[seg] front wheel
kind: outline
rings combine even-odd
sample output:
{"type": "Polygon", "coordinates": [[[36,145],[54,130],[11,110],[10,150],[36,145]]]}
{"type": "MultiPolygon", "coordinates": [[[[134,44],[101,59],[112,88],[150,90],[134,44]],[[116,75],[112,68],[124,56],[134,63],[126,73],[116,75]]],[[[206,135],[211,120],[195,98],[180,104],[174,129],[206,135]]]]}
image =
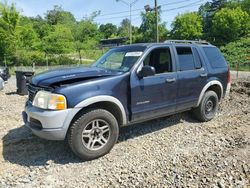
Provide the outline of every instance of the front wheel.
{"type": "Polygon", "coordinates": [[[90,110],[80,115],[72,124],[68,132],[68,142],[70,147],[75,154],[84,160],[91,160],[102,156],[108,153],[112,148],[116,142],[118,138],[119,132],[119,127],[116,118],[109,112],[103,109],[93,109],[95,110],[90,110]]]}
{"type": "Polygon", "coordinates": [[[193,108],[193,113],[195,117],[199,120],[203,122],[209,121],[214,118],[215,115],[218,109],[218,98],[217,94],[213,91],[207,91],[204,95],[198,107],[194,109],[193,108]]]}

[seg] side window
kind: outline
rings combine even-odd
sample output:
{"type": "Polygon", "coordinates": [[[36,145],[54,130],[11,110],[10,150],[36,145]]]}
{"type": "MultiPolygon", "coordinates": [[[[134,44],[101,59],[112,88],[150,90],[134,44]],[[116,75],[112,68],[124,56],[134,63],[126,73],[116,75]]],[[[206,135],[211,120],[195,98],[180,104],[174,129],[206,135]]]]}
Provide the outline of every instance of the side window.
{"type": "Polygon", "coordinates": [[[196,48],[192,48],[195,61],[195,67],[196,69],[200,69],[202,66],[201,59],[199,54],[196,48]]]}
{"type": "Polygon", "coordinates": [[[196,69],[195,67],[195,63],[191,48],[192,47],[176,47],[179,63],[180,67],[180,71],[192,70],[196,69]]]}
{"type": "Polygon", "coordinates": [[[209,62],[213,68],[216,68],[227,67],[227,63],[223,56],[222,55],[218,48],[214,47],[203,47],[203,49],[209,61],[209,62]]]}
{"type": "Polygon", "coordinates": [[[147,65],[152,66],[155,68],[156,72],[156,74],[164,73],[168,72],[172,72],[172,62],[170,49],[168,47],[166,48],[160,48],[152,50],[147,56],[144,60],[144,65],[147,65]]]}

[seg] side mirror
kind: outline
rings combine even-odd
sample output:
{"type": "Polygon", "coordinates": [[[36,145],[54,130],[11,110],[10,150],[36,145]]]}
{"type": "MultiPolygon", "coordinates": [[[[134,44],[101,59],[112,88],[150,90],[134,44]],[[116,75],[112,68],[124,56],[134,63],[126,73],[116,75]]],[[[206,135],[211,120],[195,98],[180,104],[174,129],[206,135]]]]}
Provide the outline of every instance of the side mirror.
{"type": "Polygon", "coordinates": [[[138,76],[140,78],[151,76],[155,75],[155,68],[151,66],[146,65],[142,67],[141,71],[139,71],[138,76]]]}

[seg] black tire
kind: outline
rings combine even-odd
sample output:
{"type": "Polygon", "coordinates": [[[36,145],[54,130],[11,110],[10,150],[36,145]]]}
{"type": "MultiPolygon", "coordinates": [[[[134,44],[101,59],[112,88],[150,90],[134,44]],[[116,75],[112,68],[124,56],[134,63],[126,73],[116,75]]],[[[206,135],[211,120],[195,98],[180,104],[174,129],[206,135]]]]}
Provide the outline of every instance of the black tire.
{"type": "Polygon", "coordinates": [[[119,128],[118,123],[115,117],[109,112],[103,109],[93,109],[82,113],[72,122],[71,127],[70,127],[67,135],[68,143],[73,152],[83,160],[92,160],[100,157],[106,154],[112,149],[114,145],[117,141],[119,134],[119,128]],[[98,142],[100,141],[95,141],[91,142],[93,140],[97,137],[99,139],[98,135],[92,135],[92,133],[90,137],[89,136],[90,133],[86,133],[88,134],[86,138],[83,137],[84,131],[92,132],[93,128],[90,130],[87,129],[88,127],[93,125],[95,121],[99,121],[98,125],[103,122],[107,124],[109,127],[109,133],[108,138],[106,138],[107,143],[102,146],[102,147],[97,145],[102,145],[98,142]],[[99,150],[97,147],[101,147],[99,150]],[[92,144],[91,143],[94,143],[94,145],[92,144]]]}
{"type": "Polygon", "coordinates": [[[218,109],[218,98],[217,94],[213,91],[207,91],[204,95],[198,107],[194,109],[193,110],[193,114],[195,117],[197,119],[202,122],[206,122],[212,120],[215,116],[218,109]]]}

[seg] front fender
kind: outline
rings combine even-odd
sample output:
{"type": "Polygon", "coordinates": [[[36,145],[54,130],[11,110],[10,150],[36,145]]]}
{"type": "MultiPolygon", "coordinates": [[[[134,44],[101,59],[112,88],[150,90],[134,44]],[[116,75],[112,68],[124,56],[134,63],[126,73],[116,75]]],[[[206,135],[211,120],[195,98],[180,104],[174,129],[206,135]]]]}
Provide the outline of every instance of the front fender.
{"type": "Polygon", "coordinates": [[[104,95],[98,95],[100,96],[96,96],[89,98],[88,98],[82,101],[75,106],[75,108],[83,108],[99,102],[110,102],[118,106],[122,114],[122,121],[124,125],[127,124],[127,119],[125,109],[121,102],[116,98],[112,96],[104,95]]]}

